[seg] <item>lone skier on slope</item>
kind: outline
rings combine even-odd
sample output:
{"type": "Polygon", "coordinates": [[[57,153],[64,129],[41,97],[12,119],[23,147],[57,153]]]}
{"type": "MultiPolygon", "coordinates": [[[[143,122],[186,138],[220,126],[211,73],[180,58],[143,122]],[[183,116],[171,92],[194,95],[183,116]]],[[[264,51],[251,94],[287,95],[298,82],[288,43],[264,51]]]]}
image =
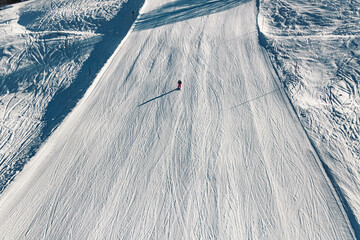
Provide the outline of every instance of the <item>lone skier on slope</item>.
{"type": "Polygon", "coordinates": [[[177,90],[181,90],[181,86],[182,82],[180,79],[178,82],[178,86],[177,90]]]}

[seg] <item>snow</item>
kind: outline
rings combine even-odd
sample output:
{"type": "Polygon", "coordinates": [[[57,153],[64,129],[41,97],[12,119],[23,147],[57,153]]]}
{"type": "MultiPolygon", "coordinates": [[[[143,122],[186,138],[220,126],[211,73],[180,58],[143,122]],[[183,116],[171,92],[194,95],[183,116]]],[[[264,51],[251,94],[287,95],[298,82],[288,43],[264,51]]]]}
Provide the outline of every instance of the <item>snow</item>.
{"type": "Polygon", "coordinates": [[[4,190],[9,183],[23,167],[26,162],[32,157],[54,129],[74,107],[94,78],[114,51],[129,29],[134,20],[130,8],[134,11],[135,18],[143,1],[132,1],[130,5],[120,1],[104,1],[54,0],[52,1],[29,1],[9,6],[0,11],[0,117],[0,193],[4,190]]]}
{"type": "MultiPolygon", "coordinates": [[[[324,165],[324,159],[305,130],[307,126],[297,114],[297,105],[291,102],[282,83],[274,69],[266,49],[259,45],[258,25],[261,21],[256,2],[248,0],[215,1],[154,0],[146,1],[137,20],[96,77],[81,99],[67,116],[54,123],[61,123],[49,136],[29,162],[0,196],[0,233],[6,239],[209,239],[356,239],[356,230],[336,185],[324,165]],[[183,82],[181,91],[175,90],[179,79],[183,82]]],[[[96,52],[95,56],[101,56],[96,44],[105,35],[90,31],[92,24],[87,25],[84,19],[76,21],[77,15],[67,11],[46,9],[43,13],[51,12],[39,22],[38,29],[44,28],[51,23],[62,31],[77,31],[79,36],[90,35],[72,44],[69,49],[83,49],[76,56],[81,58],[96,52]],[[90,41],[87,48],[75,47],[83,41],[90,41]],[[63,16],[74,16],[75,21],[63,20],[63,16]]],[[[84,59],[69,72],[55,64],[54,78],[48,84],[58,81],[71,88],[72,83],[61,79],[77,72],[88,70],[84,59]]],[[[307,81],[309,99],[302,104],[312,106],[320,101],[312,85],[318,82],[307,81]]],[[[47,119],[49,115],[42,113],[49,104],[42,104],[38,118],[47,119]]],[[[314,67],[313,76],[324,76],[321,70],[314,67]]],[[[41,9],[38,2],[27,2],[28,6],[41,9]]],[[[31,17],[36,20],[43,15],[32,12],[31,17]]],[[[25,30],[34,32],[33,25],[29,24],[25,30]]],[[[49,34],[59,43],[62,37],[49,34]]],[[[48,6],[57,6],[55,1],[50,1],[48,6]]],[[[21,95],[19,91],[4,96],[21,95]]],[[[303,65],[299,63],[299,76],[303,65]]],[[[61,106],[55,104],[53,111],[61,106]]],[[[12,34],[7,34],[7,43],[12,34]]],[[[14,39],[22,40],[15,34],[14,39]]]]}
{"type": "Polygon", "coordinates": [[[328,172],[337,191],[347,209],[347,213],[352,221],[353,226],[357,231],[357,237],[360,238],[360,169],[358,164],[360,157],[360,128],[360,97],[359,93],[360,65],[359,57],[360,31],[360,6],[359,1],[302,1],[282,0],[266,1],[260,3],[259,27],[267,39],[267,48],[274,61],[279,74],[299,115],[300,119],[322,157],[324,166],[328,168],[328,172]]]}

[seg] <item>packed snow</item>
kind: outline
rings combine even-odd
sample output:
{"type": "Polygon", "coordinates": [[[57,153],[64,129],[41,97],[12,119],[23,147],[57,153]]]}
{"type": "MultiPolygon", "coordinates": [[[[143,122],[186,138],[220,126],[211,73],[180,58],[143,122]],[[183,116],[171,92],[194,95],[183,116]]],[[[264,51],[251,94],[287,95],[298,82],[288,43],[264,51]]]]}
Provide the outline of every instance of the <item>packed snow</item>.
{"type": "Polygon", "coordinates": [[[0,10],[0,39],[1,113],[4,117],[0,125],[1,177],[0,214],[0,232],[3,239],[353,239],[359,238],[357,203],[357,152],[351,146],[360,140],[337,128],[338,121],[327,114],[327,99],[322,98],[321,84],[331,80],[332,72],[326,72],[337,60],[325,61],[325,49],[332,48],[334,53],[349,53],[332,42],[345,40],[344,48],[351,48],[355,58],[343,60],[342,76],[350,76],[352,92],[345,97],[351,98],[355,122],[348,122],[356,133],[356,117],[358,73],[356,68],[357,40],[350,31],[356,24],[359,5],[352,4],[353,12],[341,38],[329,27],[323,39],[316,28],[330,25],[325,20],[305,19],[306,24],[299,26],[289,16],[298,15],[301,23],[303,12],[318,11],[311,1],[301,4],[290,1],[211,0],[146,0],[138,16],[142,1],[111,1],[51,0],[20,3],[0,10]],[[302,41],[309,41],[304,35],[310,24],[312,41],[325,41],[329,44],[304,45],[302,41]],[[176,89],[178,79],[183,81],[182,91],[176,89]],[[322,137],[328,141],[317,141],[322,137]]]}
{"type": "Polygon", "coordinates": [[[4,7],[0,12],[0,114],[1,118],[0,127],[0,193],[34,154],[42,143],[75,105],[89,86],[97,73],[111,55],[128,31],[144,1],[132,1],[132,5],[125,5],[123,1],[111,0],[78,0],[68,1],[64,0],[42,1],[35,0],[4,7]]]}

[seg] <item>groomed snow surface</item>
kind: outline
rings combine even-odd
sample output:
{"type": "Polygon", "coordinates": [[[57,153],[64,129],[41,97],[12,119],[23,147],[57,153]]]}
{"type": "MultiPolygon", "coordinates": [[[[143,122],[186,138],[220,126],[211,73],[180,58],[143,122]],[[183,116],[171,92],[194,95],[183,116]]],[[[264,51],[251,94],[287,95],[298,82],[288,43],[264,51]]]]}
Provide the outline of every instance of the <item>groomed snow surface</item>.
{"type": "Polygon", "coordinates": [[[0,12],[0,133],[0,193],[4,190],[29,159],[35,154],[39,147],[76,104],[90,85],[96,74],[100,70],[129,30],[138,13],[138,9],[143,5],[143,0],[132,0],[130,3],[116,0],[53,0],[49,1],[41,0],[34,0],[5,7],[0,12]]]}
{"type": "Polygon", "coordinates": [[[211,1],[153,0],[146,1],[135,24],[77,105],[41,147],[37,153],[0,196],[0,231],[2,239],[356,239],[353,227],[334,187],[283,89],[264,48],[260,47],[257,25],[258,8],[255,1],[245,0],[211,1]],[[182,91],[176,90],[178,79],[183,81],[182,91]]]}

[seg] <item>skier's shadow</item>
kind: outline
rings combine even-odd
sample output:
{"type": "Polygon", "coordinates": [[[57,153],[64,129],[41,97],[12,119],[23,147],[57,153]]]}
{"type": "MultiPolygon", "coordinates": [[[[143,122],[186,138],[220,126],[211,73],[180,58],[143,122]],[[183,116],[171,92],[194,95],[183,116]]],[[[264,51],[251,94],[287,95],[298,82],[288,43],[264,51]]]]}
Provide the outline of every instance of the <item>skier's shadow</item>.
{"type": "Polygon", "coordinates": [[[172,90],[161,95],[156,97],[144,102],[137,106],[140,107],[159,98],[164,97],[164,96],[169,94],[173,92],[179,90],[176,88],[172,90]]]}

